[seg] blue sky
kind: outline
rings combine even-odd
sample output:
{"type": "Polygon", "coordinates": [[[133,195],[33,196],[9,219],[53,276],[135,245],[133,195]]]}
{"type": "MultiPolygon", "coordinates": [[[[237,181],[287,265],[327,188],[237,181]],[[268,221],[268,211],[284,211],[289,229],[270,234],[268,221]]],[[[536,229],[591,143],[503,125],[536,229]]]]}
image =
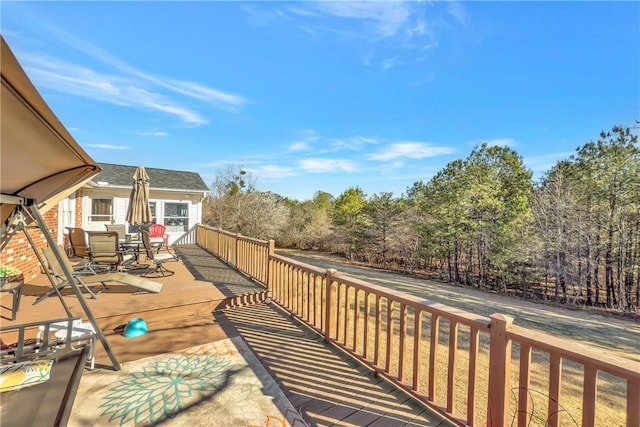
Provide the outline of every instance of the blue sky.
{"type": "Polygon", "coordinates": [[[96,161],[199,172],[207,184],[228,167],[242,167],[251,173],[258,189],[301,200],[310,199],[318,189],[336,195],[355,185],[370,195],[388,190],[398,196],[417,180],[427,181],[450,161],[467,156],[474,147],[482,143],[508,145],[517,151],[536,177],[615,124],[631,126],[640,118],[640,2],[234,2],[1,2],[1,32],[37,88],[75,138],[96,161]]]}

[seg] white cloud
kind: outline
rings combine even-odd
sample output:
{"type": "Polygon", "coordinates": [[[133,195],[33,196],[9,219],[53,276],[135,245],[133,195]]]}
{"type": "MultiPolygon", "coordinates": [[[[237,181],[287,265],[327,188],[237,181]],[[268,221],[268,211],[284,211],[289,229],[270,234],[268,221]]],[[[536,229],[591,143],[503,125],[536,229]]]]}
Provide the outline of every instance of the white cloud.
{"type": "Polygon", "coordinates": [[[306,141],[297,141],[299,142],[295,142],[289,146],[289,149],[293,151],[303,151],[308,149],[310,144],[306,141]]]}
{"type": "Polygon", "coordinates": [[[374,154],[368,156],[369,159],[374,160],[386,161],[401,158],[420,159],[437,156],[451,154],[455,151],[452,147],[440,146],[434,146],[428,143],[407,141],[409,142],[401,142],[392,144],[384,151],[374,154]]]}
{"type": "Polygon", "coordinates": [[[240,95],[204,86],[198,83],[157,76],[141,71],[116,57],[60,28],[48,25],[49,34],[56,36],[69,46],[114,68],[119,73],[111,74],[68,63],[47,55],[33,54],[24,52],[16,53],[31,78],[40,86],[59,92],[92,99],[117,105],[159,111],[173,115],[190,124],[199,125],[207,123],[206,119],[196,111],[181,105],[181,100],[174,98],[175,94],[190,98],[226,111],[236,112],[249,101],[240,95]]]}
{"type": "Polygon", "coordinates": [[[208,88],[197,83],[159,77],[142,71],[82,39],[78,38],[63,30],[56,28],[52,32],[71,47],[91,56],[125,73],[156,84],[160,86],[180,94],[204,101],[213,103],[221,108],[235,111],[246,103],[246,99],[241,96],[210,88],[208,88]]]}
{"type": "Polygon", "coordinates": [[[293,151],[301,151],[308,150],[312,147],[313,143],[319,140],[319,137],[317,133],[314,129],[303,129],[299,131],[301,135],[300,140],[299,140],[289,145],[289,149],[293,151]]]}
{"type": "Polygon", "coordinates": [[[289,167],[274,165],[266,165],[255,168],[247,168],[247,171],[253,175],[259,178],[268,179],[276,179],[292,177],[297,175],[294,169],[289,167]]]}
{"type": "Polygon", "coordinates": [[[331,173],[340,171],[345,172],[357,172],[358,168],[356,164],[350,160],[342,159],[311,158],[310,158],[301,160],[299,163],[300,168],[306,172],[313,173],[331,173]]]}
{"type": "Polygon", "coordinates": [[[87,144],[88,147],[104,149],[109,150],[127,150],[131,149],[131,147],[123,146],[119,146],[107,144],[87,144]]]}
{"type": "Polygon", "coordinates": [[[465,28],[468,24],[469,18],[465,9],[459,2],[453,1],[446,2],[448,13],[456,19],[456,21],[463,25],[465,28]]]}
{"type": "Polygon", "coordinates": [[[378,140],[374,138],[357,135],[351,138],[351,141],[358,144],[375,144],[379,141],[378,140]]]}
{"type": "Polygon", "coordinates": [[[381,61],[381,66],[383,70],[386,70],[401,64],[397,57],[393,57],[395,58],[388,58],[381,61]]]}
{"type": "MultiPolygon", "coordinates": [[[[281,24],[291,25],[295,21],[295,27],[315,38],[330,34],[343,42],[351,43],[364,49],[359,56],[366,66],[378,62],[383,71],[392,67],[413,64],[427,60],[426,51],[438,45],[438,28],[442,28],[451,24],[466,27],[469,21],[464,6],[457,2],[362,1],[314,1],[297,3],[293,6],[285,6],[280,10],[281,24]],[[396,57],[388,54],[393,51],[396,57]]],[[[269,8],[257,8],[247,9],[251,16],[257,16],[262,9],[265,14],[270,14],[269,8]]],[[[277,25],[274,21],[268,25],[277,25]]]]}
{"type": "Polygon", "coordinates": [[[133,132],[136,134],[142,136],[164,137],[168,136],[168,133],[163,131],[157,131],[153,132],[133,132]]]}
{"type": "Polygon", "coordinates": [[[343,139],[333,139],[325,146],[329,147],[322,152],[335,152],[348,150],[351,151],[359,151],[366,145],[379,143],[377,142],[379,141],[373,138],[357,135],[343,139]]]}
{"type": "Polygon", "coordinates": [[[310,7],[323,14],[335,17],[364,21],[370,24],[374,30],[376,34],[382,37],[387,37],[395,35],[403,28],[411,15],[410,7],[410,3],[406,2],[383,2],[361,1],[321,1],[312,3],[311,2],[310,7]]]}
{"type": "Polygon", "coordinates": [[[226,92],[206,87],[196,83],[185,81],[159,80],[153,78],[153,81],[164,87],[168,88],[178,93],[206,102],[210,103],[222,109],[234,112],[236,112],[248,102],[244,97],[226,92]]]}
{"type": "Polygon", "coordinates": [[[38,86],[59,92],[122,106],[132,107],[143,110],[159,111],[173,115],[190,124],[199,125],[207,123],[206,119],[196,112],[182,106],[160,93],[143,88],[140,82],[128,78],[100,73],[90,69],[61,61],[50,57],[34,55],[24,55],[23,60],[25,69],[30,77],[37,82],[38,86]]]}

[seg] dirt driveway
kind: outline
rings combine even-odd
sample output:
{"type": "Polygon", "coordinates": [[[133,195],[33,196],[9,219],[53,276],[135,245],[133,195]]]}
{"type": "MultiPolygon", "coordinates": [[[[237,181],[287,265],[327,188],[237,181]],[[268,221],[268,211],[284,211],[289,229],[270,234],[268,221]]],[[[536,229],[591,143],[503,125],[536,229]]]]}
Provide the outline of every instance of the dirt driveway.
{"type": "Polygon", "coordinates": [[[331,268],[378,285],[382,285],[392,289],[485,316],[495,313],[502,313],[514,317],[514,323],[521,326],[538,330],[556,336],[580,341],[606,350],[630,359],[640,361],[640,323],[634,321],[615,318],[583,310],[571,310],[525,301],[518,298],[488,293],[473,289],[430,280],[415,278],[398,273],[386,272],[374,269],[346,264],[337,257],[327,254],[311,252],[278,249],[278,254],[325,269],[331,268]]]}

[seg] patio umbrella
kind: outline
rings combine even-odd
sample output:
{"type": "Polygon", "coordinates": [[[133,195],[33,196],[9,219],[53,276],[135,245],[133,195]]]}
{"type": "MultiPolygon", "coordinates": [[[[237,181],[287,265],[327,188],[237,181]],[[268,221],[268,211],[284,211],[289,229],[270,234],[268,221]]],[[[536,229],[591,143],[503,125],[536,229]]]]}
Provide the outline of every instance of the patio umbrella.
{"type": "Polygon", "coordinates": [[[144,167],[140,166],[136,170],[133,176],[133,187],[130,196],[126,219],[130,224],[135,225],[147,224],[152,222],[151,211],[149,201],[149,178],[144,167]]]}

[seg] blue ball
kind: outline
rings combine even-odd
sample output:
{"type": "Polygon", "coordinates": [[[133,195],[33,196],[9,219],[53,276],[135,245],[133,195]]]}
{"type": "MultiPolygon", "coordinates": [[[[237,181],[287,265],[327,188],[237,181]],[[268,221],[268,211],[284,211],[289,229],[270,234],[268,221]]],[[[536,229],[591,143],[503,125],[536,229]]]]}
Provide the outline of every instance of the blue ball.
{"type": "Polygon", "coordinates": [[[136,337],[143,335],[147,332],[147,326],[145,321],[141,318],[131,318],[125,327],[123,335],[128,338],[136,337]]]}

